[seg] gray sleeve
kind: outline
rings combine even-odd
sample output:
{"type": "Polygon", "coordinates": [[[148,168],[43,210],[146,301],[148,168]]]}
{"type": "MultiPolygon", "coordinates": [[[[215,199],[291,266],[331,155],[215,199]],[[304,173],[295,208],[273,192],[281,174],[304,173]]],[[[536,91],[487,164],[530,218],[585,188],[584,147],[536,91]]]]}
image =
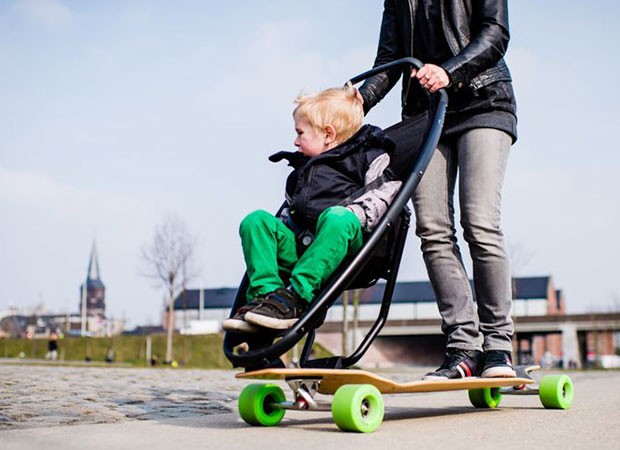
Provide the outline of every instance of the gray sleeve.
{"type": "Polygon", "coordinates": [[[365,175],[365,185],[369,184],[382,175],[385,170],[390,164],[390,157],[388,153],[383,153],[372,161],[365,175]]]}
{"type": "MultiPolygon", "coordinates": [[[[397,194],[402,183],[399,181],[386,181],[379,184],[374,188],[366,192],[353,200],[351,204],[347,206],[352,212],[354,212],[360,221],[363,229],[367,232],[372,231],[376,226],[397,194]]],[[[365,176],[365,183],[368,184],[374,181],[383,175],[383,173],[390,163],[390,158],[388,154],[382,154],[372,162],[365,176]]]]}

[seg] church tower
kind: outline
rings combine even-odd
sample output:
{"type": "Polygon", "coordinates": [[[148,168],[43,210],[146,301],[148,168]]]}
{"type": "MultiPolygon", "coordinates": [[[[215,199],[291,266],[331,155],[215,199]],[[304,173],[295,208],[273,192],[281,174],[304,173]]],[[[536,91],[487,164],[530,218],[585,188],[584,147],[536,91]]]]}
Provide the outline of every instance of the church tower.
{"type": "Polygon", "coordinates": [[[80,299],[78,311],[82,312],[82,303],[85,299],[86,306],[86,316],[93,317],[105,318],[105,286],[100,278],[99,265],[95,241],[93,240],[90,257],[86,282],[80,286],[80,299]],[[86,295],[83,299],[85,284],[86,286],[86,295]]]}

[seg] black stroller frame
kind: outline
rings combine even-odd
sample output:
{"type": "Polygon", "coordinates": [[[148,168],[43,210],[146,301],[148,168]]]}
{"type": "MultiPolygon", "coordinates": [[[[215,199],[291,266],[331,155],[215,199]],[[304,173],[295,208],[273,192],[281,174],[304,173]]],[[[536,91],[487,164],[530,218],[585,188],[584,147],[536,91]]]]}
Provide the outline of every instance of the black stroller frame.
{"type": "MultiPolygon", "coordinates": [[[[411,217],[407,204],[425,172],[440,138],[447,105],[447,93],[442,89],[437,92],[431,106],[430,118],[425,128],[418,155],[408,168],[408,174],[392,204],[357,254],[343,262],[326,283],[317,297],[294,325],[286,331],[266,330],[258,334],[225,332],[223,348],[225,355],[234,367],[243,367],[248,371],[272,367],[285,367],[280,357],[294,347],[303,337],[307,335],[298,363],[301,368],[345,368],[353,366],[361,359],[380,332],[387,320],[411,217]],[[358,346],[350,355],[316,359],[310,359],[316,329],[321,326],[328,310],[344,290],[371,286],[382,278],[386,281],[378,316],[358,346]],[[381,269],[369,268],[369,262],[374,258],[380,258],[384,264],[381,269]],[[235,347],[245,341],[250,349],[242,353],[235,352],[235,347]]],[[[352,78],[349,82],[356,84],[378,73],[399,67],[405,70],[422,67],[422,62],[409,56],[372,69],[352,78]]],[[[248,285],[247,272],[241,282],[229,317],[234,315],[236,310],[248,302],[245,295],[248,285]]],[[[385,130],[390,135],[389,130],[395,129],[404,122],[385,130]]]]}

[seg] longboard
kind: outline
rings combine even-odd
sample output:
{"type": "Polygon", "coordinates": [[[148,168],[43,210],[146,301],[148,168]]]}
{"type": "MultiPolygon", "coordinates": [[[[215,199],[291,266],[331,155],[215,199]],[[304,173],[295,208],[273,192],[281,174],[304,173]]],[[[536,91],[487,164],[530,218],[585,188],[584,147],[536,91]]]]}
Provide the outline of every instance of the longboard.
{"type": "Polygon", "coordinates": [[[345,431],[370,432],[375,431],[383,421],[384,409],[382,394],[391,394],[467,390],[471,404],[479,408],[494,408],[498,406],[503,394],[537,394],[545,408],[567,409],[571,406],[573,397],[573,383],[567,375],[545,375],[538,384],[529,374],[540,368],[539,366],[516,366],[517,378],[486,378],[474,377],[452,380],[422,380],[406,382],[397,382],[368,371],[348,369],[325,369],[271,368],[236,374],[236,378],[261,380],[269,382],[251,384],[245,387],[239,397],[238,409],[243,420],[250,425],[273,426],[279,424],[287,410],[314,410],[331,411],[334,421],[339,428],[345,431]],[[282,388],[274,381],[284,381],[293,389],[294,401],[287,401],[282,388]],[[315,398],[316,394],[333,395],[333,400],[329,403],[315,398]]]}
{"type": "Polygon", "coordinates": [[[364,384],[374,385],[382,394],[411,393],[477,389],[520,386],[536,383],[532,378],[482,378],[474,377],[451,380],[422,380],[403,383],[396,382],[371,372],[362,370],[334,369],[307,369],[281,368],[277,369],[264,369],[235,375],[239,378],[244,378],[266,380],[319,380],[318,393],[332,395],[342,386],[351,384],[355,385],[364,384]]]}

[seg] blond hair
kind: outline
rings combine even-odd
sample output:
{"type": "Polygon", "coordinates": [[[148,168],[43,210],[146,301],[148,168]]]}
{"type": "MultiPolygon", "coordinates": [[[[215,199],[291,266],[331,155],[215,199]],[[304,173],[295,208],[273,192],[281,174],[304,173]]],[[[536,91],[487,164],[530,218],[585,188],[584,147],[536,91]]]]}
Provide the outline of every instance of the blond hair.
{"type": "Polygon", "coordinates": [[[323,131],[327,125],[333,126],[337,134],[337,143],[342,143],[351,137],[361,128],[364,116],[361,97],[358,91],[348,82],[344,87],[330,88],[313,95],[300,95],[295,99],[296,107],[293,114],[298,114],[307,119],[311,126],[318,131],[323,131]]]}

